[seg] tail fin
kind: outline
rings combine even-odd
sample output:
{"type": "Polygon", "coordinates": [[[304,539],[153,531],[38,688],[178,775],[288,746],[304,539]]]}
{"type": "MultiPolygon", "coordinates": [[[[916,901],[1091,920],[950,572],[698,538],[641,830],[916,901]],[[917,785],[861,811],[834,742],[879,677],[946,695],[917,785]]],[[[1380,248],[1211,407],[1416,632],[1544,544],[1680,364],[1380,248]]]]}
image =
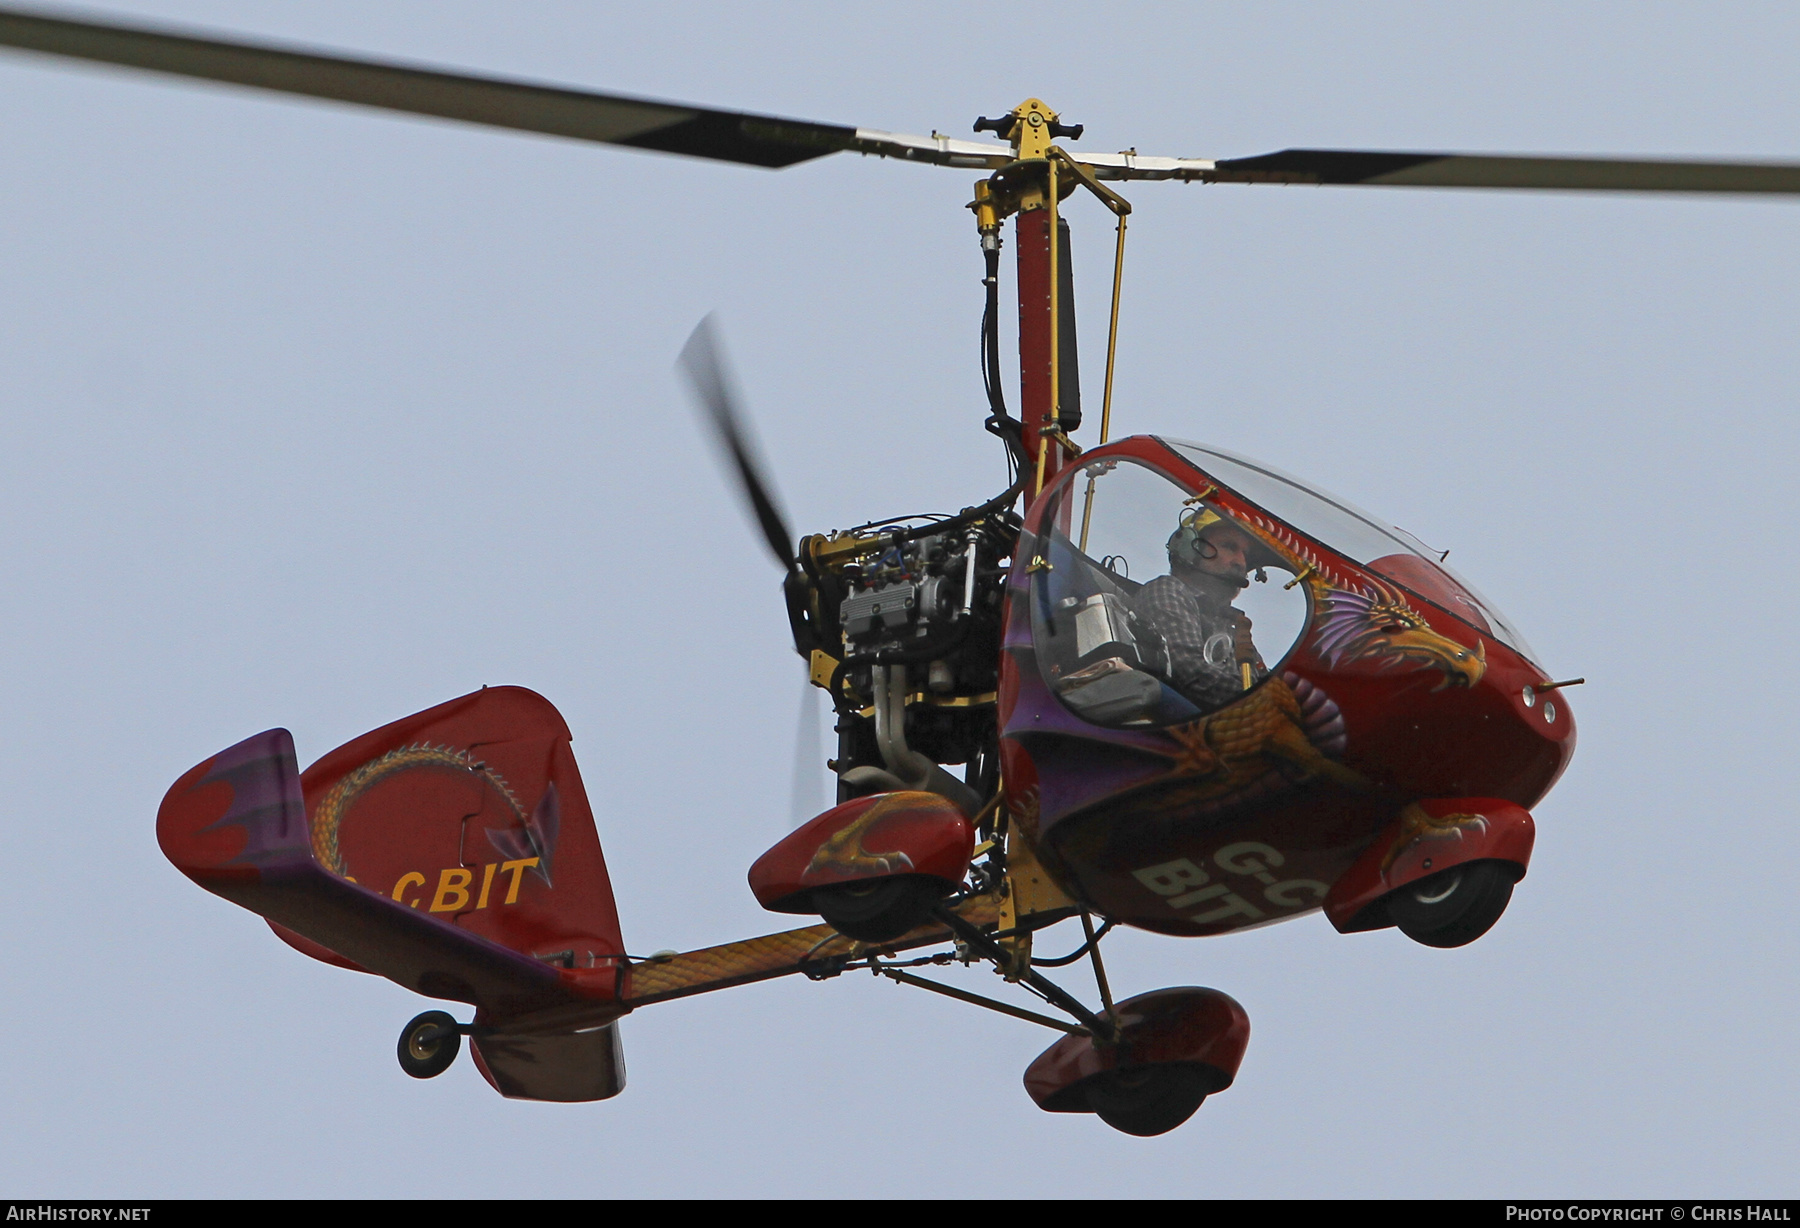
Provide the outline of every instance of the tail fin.
{"type": "Polygon", "coordinates": [[[612,890],[564,721],[547,700],[523,688],[498,687],[468,695],[363,735],[298,773],[290,734],[279,729],[254,736],[195,767],[172,786],[158,815],[158,838],[169,860],[198,884],[265,917],[283,938],[316,959],[373,972],[429,996],[470,1002],[495,1022],[550,1006],[588,1004],[582,1027],[606,1022],[605,1004],[620,999],[625,960],[612,890]]]}

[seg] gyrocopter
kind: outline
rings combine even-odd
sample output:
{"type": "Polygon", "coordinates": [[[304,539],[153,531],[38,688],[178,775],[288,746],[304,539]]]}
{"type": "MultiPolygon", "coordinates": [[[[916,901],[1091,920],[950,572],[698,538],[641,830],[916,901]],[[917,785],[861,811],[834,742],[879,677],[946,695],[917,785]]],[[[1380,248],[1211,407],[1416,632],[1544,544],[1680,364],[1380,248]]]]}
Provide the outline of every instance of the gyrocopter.
{"type": "Polygon", "coordinates": [[[837,804],[792,831],[748,868],[749,888],[765,908],[818,923],[683,954],[628,955],[598,835],[563,720],[547,700],[520,687],[488,687],[366,733],[301,771],[287,730],[258,733],[194,766],[170,787],[156,821],[162,851],[194,883],[264,917],[284,941],[314,958],[474,1008],[468,1022],[434,1009],[408,1023],[397,1045],[403,1070],[422,1079],[445,1071],[467,1040],[479,1072],[505,1097],[568,1102],[606,1099],[623,1089],[620,1017],[669,1000],[797,973],[817,981],[861,969],[1061,1032],[1024,1073],[1026,1092],[1046,1112],[1089,1113],[1136,1136],[1168,1132],[1233,1081],[1250,1034],[1244,1009],[1217,989],[1178,986],[1115,1000],[1100,956],[1105,934],[1119,924],[1183,937],[1217,935],[1321,911],[1340,934],[1388,928],[1435,948],[1472,943],[1497,922],[1531,861],[1534,807],[1567,768],[1577,737],[1566,693],[1507,619],[1419,540],[1276,468],[1204,445],[1150,436],[1108,438],[1128,203],[1113,186],[1141,181],[1648,192],[1800,193],[1800,165],[1304,150],[1222,160],[1072,151],[1083,132],[1036,98],[973,125],[996,140],[904,135],[558,88],[0,8],[0,45],[20,50],[644,150],[778,168],[846,151],[976,173],[970,206],[985,267],[985,422],[1007,458],[1006,488],[952,516],[903,518],[795,538],[747,439],[709,324],[697,328],[679,360],[777,561],[796,652],[835,708],[837,804]],[[1099,430],[1081,405],[1066,200],[1089,194],[1117,223],[1099,430]],[[1009,411],[999,338],[1001,256],[1011,241],[1018,313],[1017,413],[1009,411]],[[1033,1009],[924,975],[950,963],[990,965],[1033,1009]],[[1034,956],[1033,934],[1076,919],[1084,941],[1063,959],[1034,956]],[[1056,983],[1047,967],[1089,962],[1095,1002],[1056,983]]]}

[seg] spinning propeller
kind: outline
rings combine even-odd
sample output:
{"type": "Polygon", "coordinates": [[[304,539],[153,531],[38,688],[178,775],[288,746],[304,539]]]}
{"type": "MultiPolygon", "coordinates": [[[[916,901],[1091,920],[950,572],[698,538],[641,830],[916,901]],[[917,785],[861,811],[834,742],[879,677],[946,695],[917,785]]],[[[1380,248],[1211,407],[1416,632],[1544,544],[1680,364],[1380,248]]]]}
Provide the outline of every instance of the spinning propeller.
{"type": "MultiPolygon", "coordinates": [[[[750,510],[776,560],[784,565],[790,578],[799,570],[793,546],[795,539],[776,503],[773,487],[764,474],[723,351],[714,317],[710,314],[697,325],[677,360],[719,448],[727,456],[750,510]]],[[[817,697],[811,680],[803,680],[794,736],[789,803],[790,828],[802,825],[827,806],[816,768],[822,739],[817,697]]]]}
{"type": "Polygon", "coordinates": [[[747,417],[741,413],[712,315],[707,315],[695,329],[680,354],[678,364],[688,380],[719,447],[730,460],[741,489],[773,555],[791,574],[797,567],[793,535],[775,501],[772,484],[765,477],[749,432],[747,417]]]}

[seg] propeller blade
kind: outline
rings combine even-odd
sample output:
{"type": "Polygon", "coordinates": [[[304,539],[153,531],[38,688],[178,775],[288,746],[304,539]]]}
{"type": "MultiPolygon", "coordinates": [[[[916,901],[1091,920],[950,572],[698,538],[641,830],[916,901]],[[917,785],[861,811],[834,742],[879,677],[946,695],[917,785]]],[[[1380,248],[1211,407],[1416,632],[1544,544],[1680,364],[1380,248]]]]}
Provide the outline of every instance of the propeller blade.
{"type": "Polygon", "coordinates": [[[764,478],[748,428],[748,420],[741,412],[727,370],[712,314],[701,320],[682,350],[678,364],[687,377],[720,447],[728,454],[753,513],[775,558],[792,572],[795,568],[794,538],[774,499],[772,485],[764,478]]]}
{"type": "Polygon", "coordinates": [[[823,762],[820,706],[823,698],[808,680],[803,686],[800,709],[796,725],[794,756],[790,793],[790,830],[800,826],[827,810],[825,783],[829,775],[822,771],[823,762]]]}
{"type": "Polygon", "coordinates": [[[1800,164],[1570,157],[1380,152],[1294,149],[1253,157],[1219,160],[1207,171],[1192,176],[1213,182],[1275,183],[1587,191],[1800,194],[1800,164]]]}
{"type": "Polygon", "coordinates": [[[180,76],[549,135],[774,168],[782,167],[858,146],[857,129],[648,100],[305,51],[262,44],[197,37],[154,29],[73,20],[0,6],[0,46],[180,76]]]}

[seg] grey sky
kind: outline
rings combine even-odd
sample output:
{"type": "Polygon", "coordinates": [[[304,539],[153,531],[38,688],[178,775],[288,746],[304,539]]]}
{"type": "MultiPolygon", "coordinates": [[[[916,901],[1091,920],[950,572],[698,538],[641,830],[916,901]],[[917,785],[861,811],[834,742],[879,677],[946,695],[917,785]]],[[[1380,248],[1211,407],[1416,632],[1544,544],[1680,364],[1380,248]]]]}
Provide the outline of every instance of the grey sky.
{"type": "MultiPolygon", "coordinates": [[[[807,531],[969,503],[1000,488],[1000,448],[980,432],[973,174],[838,157],[771,174],[0,56],[0,508],[11,880],[0,901],[6,941],[3,1186],[10,1195],[1529,1195],[1792,1195],[1796,1126],[1795,660],[1794,481],[1800,203],[1153,185],[1135,187],[1115,421],[1250,453],[1339,491],[1437,545],[1520,625],[1557,675],[1584,674],[1574,766],[1542,807],[1534,865],[1496,931],[1462,951],[1428,951],[1391,932],[1340,938],[1320,916],[1223,940],[1109,939],[1114,986],[1215,985],[1247,1005],[1254,1030],[1239,1082],[1172,1135],[1145,1141],[1032,1107],[1019,1076],[1051,1035],[868,978],[776,983],[647,1010],[622,1024],[631,1083],[616,1101],[574,1108],[502,1101],[466,1062],[429,1084],[400,1074],[393,1039],[423,1000],[291,953],[255,918],[183,881],[155,847],[155,805],[178,773],[247,734],[284,724],[308,761],[362,731],[490,682],[533,686],[572,726],[632,950],[698,946],[783,927],[754,904],[743,871],[785,829],[800,663],[789,650],[775,576],[681,397],[671,363],[694,322],[716,308],[794,523],[807,531]]],[[[968,6],[119,2],[100,9],[535,79],[902,131],[954,133],[1035,93],[1087,128],[1083,147],[1231,157],[1293,146],[1800,157],[1799,14],[1785,5],[1053,5],[1022,48],[1019,18],[968,6]]],[[[1110,230],[1096,208],[1074,210],[1089,393],[1097,394],[1110,230]]]]}

